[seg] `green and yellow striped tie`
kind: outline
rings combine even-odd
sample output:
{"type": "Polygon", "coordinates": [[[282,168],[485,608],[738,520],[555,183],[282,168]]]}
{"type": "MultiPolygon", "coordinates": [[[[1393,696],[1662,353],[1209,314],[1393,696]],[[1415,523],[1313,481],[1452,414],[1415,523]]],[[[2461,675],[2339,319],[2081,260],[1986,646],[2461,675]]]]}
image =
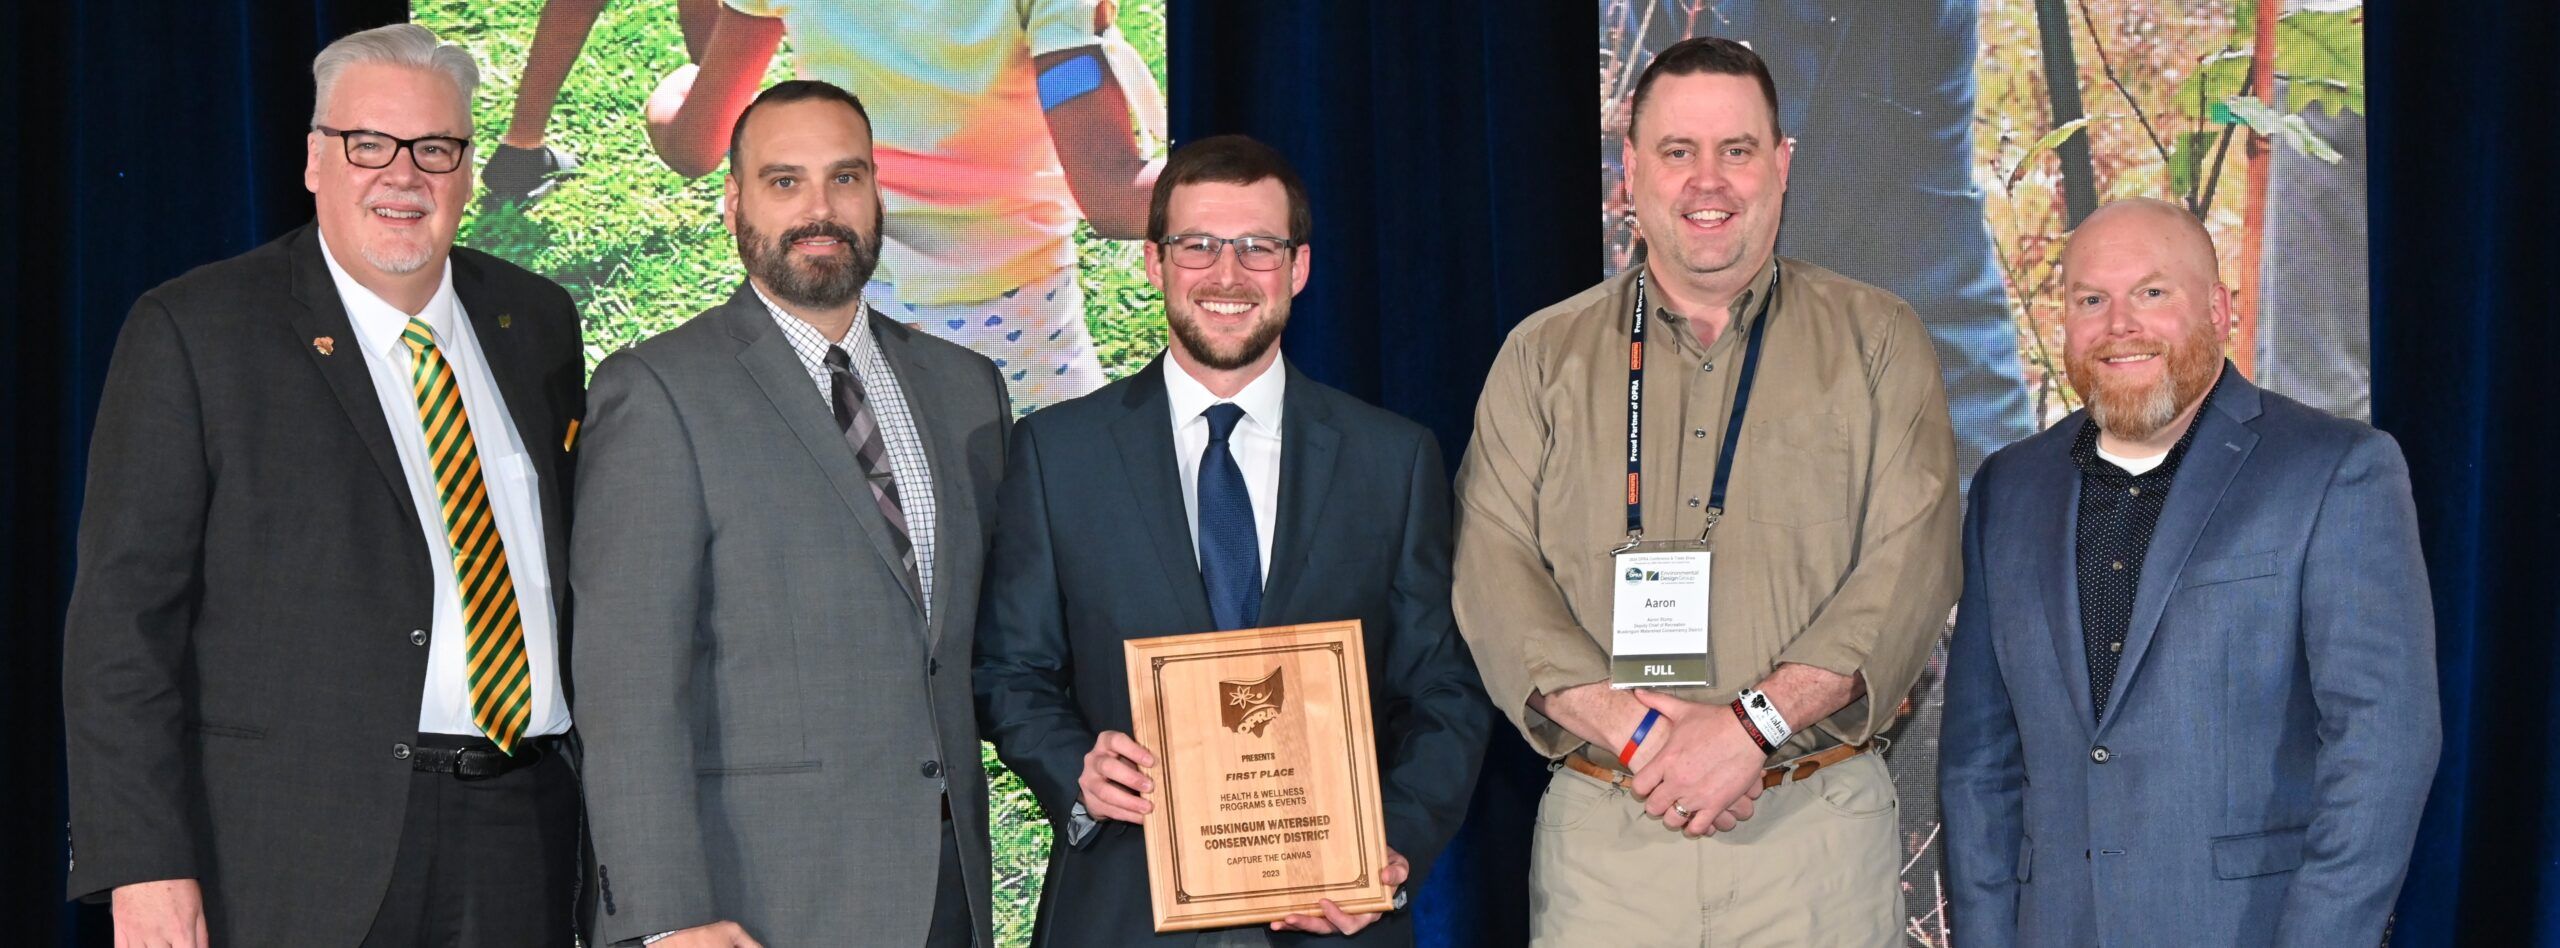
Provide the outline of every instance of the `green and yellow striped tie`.
{"type": "Polygon", "coordinates": [[[510,754],[530,723],[531,683],[519,608],[502,539],[496,525],[472,431],[452,368],[437,349],[432,326],[413,317],[401,337],[413,354],[413,388],[439,496],[461,602],[473,720],[500,749],[510,754]]]}

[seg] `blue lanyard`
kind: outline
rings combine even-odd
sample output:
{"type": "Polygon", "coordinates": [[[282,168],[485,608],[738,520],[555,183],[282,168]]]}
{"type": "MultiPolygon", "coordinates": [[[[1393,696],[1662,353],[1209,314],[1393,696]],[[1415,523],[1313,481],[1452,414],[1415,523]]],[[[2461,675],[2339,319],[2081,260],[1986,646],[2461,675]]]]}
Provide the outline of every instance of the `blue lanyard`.
{"type": "MultiPolygon", "coordinates": [[[[1712,482],[1707,513],[1707,529],[1712,530],[1723,515],[1734,458],[1738,451],[1739,437],[1780,282],[1777,263],[1773,260],[1769,291],[1763,298],[1754,324],[1749,329],[1741,368],[1712,482]]],[[[1635,280],[1628,377],[1627,472],[1627,534],[1630,544],[1643,535],[1641,480],[1644,346],[1649,320],[1645,272],[1640,270],[1635,280]]]]}

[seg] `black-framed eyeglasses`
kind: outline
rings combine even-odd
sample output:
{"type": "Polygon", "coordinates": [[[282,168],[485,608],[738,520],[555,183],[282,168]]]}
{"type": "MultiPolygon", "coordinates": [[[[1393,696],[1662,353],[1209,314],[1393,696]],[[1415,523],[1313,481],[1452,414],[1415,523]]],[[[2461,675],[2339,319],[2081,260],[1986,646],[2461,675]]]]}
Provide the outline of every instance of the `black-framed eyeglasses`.
{"type": "Polygon", "coordinates": [[[381,169],[392,164],[401,150],[408,150],[419,171],[439,174],[452,172],[459,168],[470,143],[470,139],[445,136],[430,136],[406,139],[367,129],[339,129],[315,125],[314,130],[324,135],[341,139],[347,161],[358,168],[381,169]]]}
{"type": "Polygon", "coordinates": [[[1289,250],[1298,245],[1295,241],[1272,237],[1250,236],[1223,238],[1205,234],[1175,234],[1160,241],[1172,263],[1186,269],[1205,269],[1215,266],[1225,247],[1232,244],[1239,264],[1247,270],[1265,272],[1278,269],[1287,259],[1289,250]]]}

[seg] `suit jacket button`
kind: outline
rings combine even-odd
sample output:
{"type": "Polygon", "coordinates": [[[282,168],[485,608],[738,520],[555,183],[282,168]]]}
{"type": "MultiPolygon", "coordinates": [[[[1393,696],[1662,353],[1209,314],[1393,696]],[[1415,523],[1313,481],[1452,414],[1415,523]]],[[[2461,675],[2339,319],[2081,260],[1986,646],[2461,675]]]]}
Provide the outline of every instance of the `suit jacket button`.
{"type": "Polygon", "coordinates": [[[923,776],[927,778],[938,778],[942,772],[942,767],[937,760],[927,760],[922,763],[920,770],[923,776]]]}
{"type": "Polygon", "coordinates": [[[2111,758],[2111,752],[2104,746],[2096,746],[2091,752],[2090,756],[2095,763],[2102,764],[2107,763],[2111,758]]]}
{"type": "Polygon", "coordinates": [[[428,638],[427,632],[422,629],[411,631],[409,639],[414,646],[423,646],[427,644],[428,638]]]}
{"type": "Polygon", "coordinates": [[[410,746],[404,743],[395,743],[392,751],[392,755],[395,759],[404,760],[410,759],[412,755],[412,751],[410,746]]]}
{"type": "Polygon", "coordinates": [[[938,675],[939,667],[938,659],[929,659],[928,664],[928,675],[938,675]]]}

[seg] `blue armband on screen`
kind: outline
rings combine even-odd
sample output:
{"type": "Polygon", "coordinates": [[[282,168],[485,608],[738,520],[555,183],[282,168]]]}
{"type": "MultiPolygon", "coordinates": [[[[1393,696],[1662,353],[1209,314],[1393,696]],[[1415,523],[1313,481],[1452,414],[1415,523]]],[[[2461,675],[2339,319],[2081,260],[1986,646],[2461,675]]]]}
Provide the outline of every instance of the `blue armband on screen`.
{"type": "Polygon", "coordinates": [[[1038,74],[1037,85],[1041,108],[1046,111],[1101,87],[1103,74],[1100,58],[1094,51],[1087,50],[1038,74]]]}

